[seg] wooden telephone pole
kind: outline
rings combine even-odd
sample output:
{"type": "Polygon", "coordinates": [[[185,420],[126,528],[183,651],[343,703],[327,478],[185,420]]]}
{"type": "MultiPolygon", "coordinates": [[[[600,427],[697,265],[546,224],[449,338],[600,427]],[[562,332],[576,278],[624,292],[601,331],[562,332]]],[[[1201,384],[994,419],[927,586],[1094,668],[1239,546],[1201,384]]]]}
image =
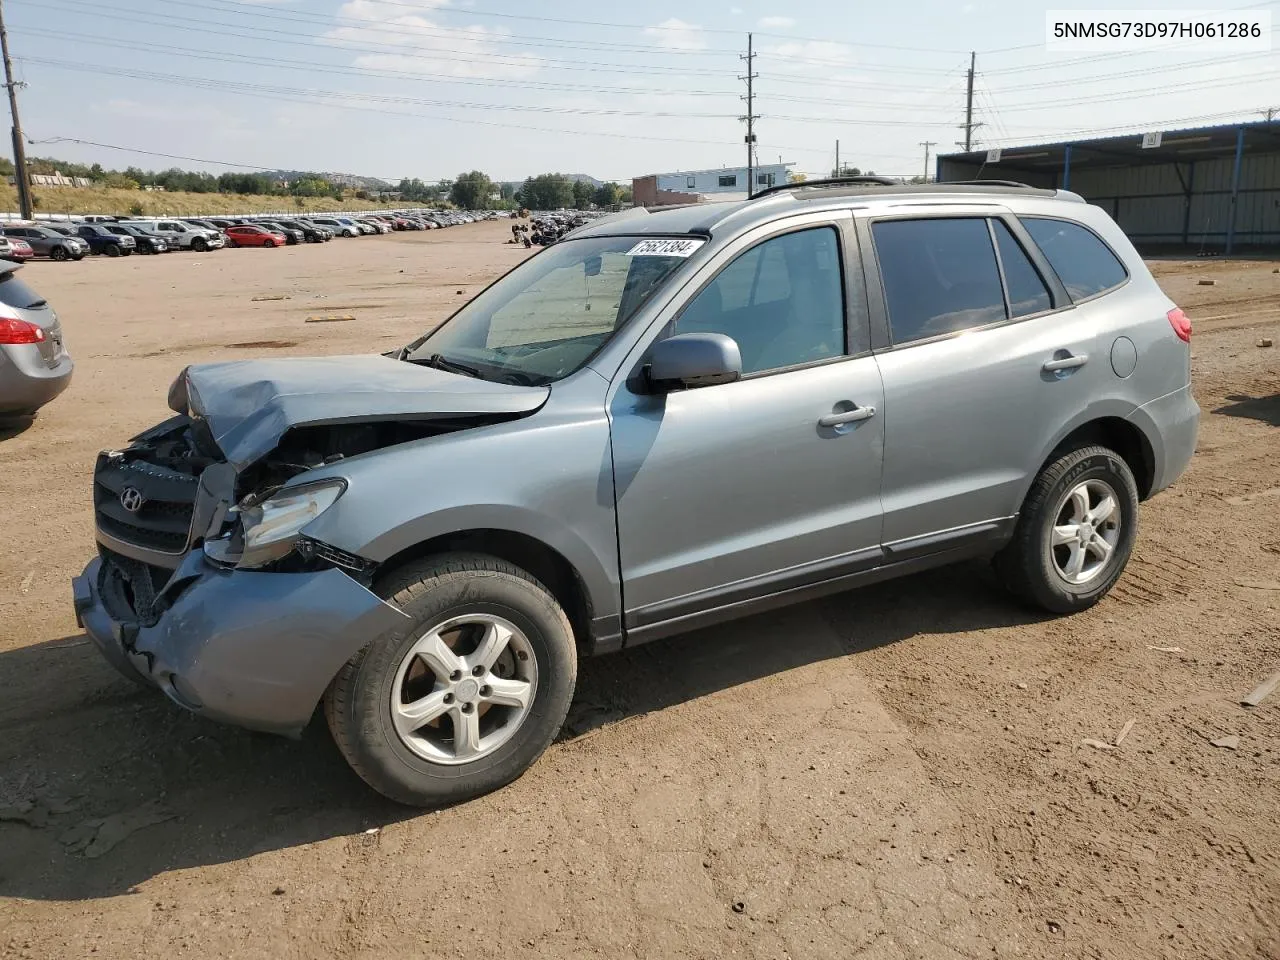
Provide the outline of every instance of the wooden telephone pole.
{"type": "Polygon", "coordinates": [[[5,78],[12,118],[12,139],[14,155],[15,179],[22,217],[28,220],[33,218],[33,207],[22,132],[17,101],[16,90],[19,84],[14,82],[7,36],[3,14],[3,0],[0,0],[0,52],[2,52],[5,78]]]}

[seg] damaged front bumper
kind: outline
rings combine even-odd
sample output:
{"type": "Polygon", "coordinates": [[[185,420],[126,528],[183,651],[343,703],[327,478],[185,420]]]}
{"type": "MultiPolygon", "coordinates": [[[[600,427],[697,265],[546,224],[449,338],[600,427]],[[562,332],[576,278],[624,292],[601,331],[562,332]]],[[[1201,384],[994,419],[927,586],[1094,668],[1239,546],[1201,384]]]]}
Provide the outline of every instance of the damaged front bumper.
{"type": "Polygon", "coordinates": [[[130,679],[157,686],[178,705],[209,718],[244,727],[292,736],[299,736],[331,680],[346,661],[368,643],[409,623],[408,617],[338,569],[301,573],[258,572],[220,569],[210,564],[199,549],[189,552],[151,604],[151,620],[134,619],[119,598],[104,600],[104,558],[96,558],[73,583],[76,618],[110,663],[130,679]]]}

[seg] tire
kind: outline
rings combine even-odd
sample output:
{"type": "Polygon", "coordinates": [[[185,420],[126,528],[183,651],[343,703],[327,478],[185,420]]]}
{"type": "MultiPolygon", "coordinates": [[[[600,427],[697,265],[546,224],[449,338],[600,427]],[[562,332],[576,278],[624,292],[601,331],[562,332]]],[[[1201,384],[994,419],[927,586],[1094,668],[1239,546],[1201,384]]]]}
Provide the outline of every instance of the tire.
{"type": "MultiPolygon", "coordinates": [[[[458,802],[498,789],[520,776],[544,751],[561,728],[575,689],[577,658],[572,629],[562,609],[547,589],[523,570],[494,557],[475,553],[432,557],[398,571],[380,585],[378,591],[411,618],[411,626],[367,645],[342,668],[326,693],[324,703],[327,722],[339,750],[358,775],[376,791],[402,804],[432,807],[458,802]],[[467,618],[498,618],[515,632],[491,672],[468,684],[468,675],[459,671],[455,687],[422,659],[409,656],[415,645],[444,623],[467,618]],[[403,737],[393,722],[392,692],[400,685],[399,697],[416,681],[416,694],[445,696],[446,715],[403,737]],[[521,715],[513,705],[490,717],[511,727],[493,726],[485,735],[483,716],[495,707],[483,703],[486,679],[520,680],[532,678],[532,698],[521,715]],[[458,758],[450,736],[432,742],[433,735],[451,732],[469,705],[474,714],[480,753],[473,761],[458,758]]],[[[463,633],[452,644],[464,649],[463,633]]]]}
{"type": "Polygon", "coordinates": [[[195,237],[192,242],[192,248],[194,251],[202,253],[207,251],[209,247],[207,240],[202,237],[195,237]]]}
{"type": "Polygon", "coordinates": [[[350,238],[357,236],[356,232],[349,229],[344,231],[344,236],[350,238]]]}
{"type": "Polygon", "coordinates": [[[235,248],[239,246],[238,242],[233,238],[229,237],[227,241],[227,246],[231,248],[235,248]]]}
{"type": "Polygon", "coordinates": [[[272,248],[276,246],[275,241],[269,238],[264,241],[262,245],[265,247],[272,248]]]}
{"type": "Polygon", "coordinates": [[[1134,478],[1126,462],[1113,449],[1094,445],[1065,452],[1041,470],[1024,502],[1011,543],[995,557],[995,566],[1010,591],[1024,601],[1055,614],[1069,614],[1090,608],[1109,592],[1124,570],[1136,540],[1139,496],[1134,478]],[[1080,548],[1080,516],[1091,520],[1083,538],[1091,544],[1080,548]],[[1083,563],[1074,582],[1072,560],[1083,554],[1083,563]],[[1113,509],[1103,518],[1105,499],[1113,499],[1113,509]],[[1103,540],[1110,547],[1103,560],[1103,540]],[[1083,489],[1086,500],[1080,500],[1076,494],[1083,489]],[[1054,546],[1052,539],[1067,540],[1054,546]],[[1074,537],[1066,532],[1075,528],[1074,537]]]}
{"type": "Polygon", "coordinates": [[[113,258],[120,257],[122,252],[118,244],[111,244],[107,246],[105,251],[108,257],[113,258]]]}
{"type": "Polygon", "coordinates": [[[64,246],[55,246],[50,252],[51,259],[61,262],[68,260],[69,256],[68,252],[64,246]]]}

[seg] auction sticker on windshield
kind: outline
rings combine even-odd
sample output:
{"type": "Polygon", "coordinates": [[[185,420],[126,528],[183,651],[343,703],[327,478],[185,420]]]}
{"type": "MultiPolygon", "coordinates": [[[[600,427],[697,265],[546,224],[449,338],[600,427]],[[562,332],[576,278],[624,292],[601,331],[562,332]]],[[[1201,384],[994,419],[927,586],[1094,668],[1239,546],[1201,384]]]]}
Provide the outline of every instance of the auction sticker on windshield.
{"type": "Polygon", "coordinates": [[[689,257],[706,241],[702,239],[651,239],[641,241],[625,253],[629,256],[659,256],[683,258],[689,257]]]}

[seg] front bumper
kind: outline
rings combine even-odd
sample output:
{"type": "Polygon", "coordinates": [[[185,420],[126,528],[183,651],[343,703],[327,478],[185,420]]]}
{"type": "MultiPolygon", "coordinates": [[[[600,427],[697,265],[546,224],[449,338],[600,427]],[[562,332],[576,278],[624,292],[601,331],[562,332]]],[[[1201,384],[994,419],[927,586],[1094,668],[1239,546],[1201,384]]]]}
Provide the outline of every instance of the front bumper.
{"type": "Polygon", "coordinates": [[[132,619],[113,601],[109,610],[103,599],[103,558],[97,558],[72,582],[76,619],[114,667],[131,679],[158,686],[173,702],[195,713],[230,724],[292,736],[299,736],[332,678],[347,660],[371,641],[410,623],[404,614],[337,569],[294,574],[225,570],[209,565],[200,550],[192,550],[157,595],[153,610],[162,611],[152,624],[132,619]]]}

